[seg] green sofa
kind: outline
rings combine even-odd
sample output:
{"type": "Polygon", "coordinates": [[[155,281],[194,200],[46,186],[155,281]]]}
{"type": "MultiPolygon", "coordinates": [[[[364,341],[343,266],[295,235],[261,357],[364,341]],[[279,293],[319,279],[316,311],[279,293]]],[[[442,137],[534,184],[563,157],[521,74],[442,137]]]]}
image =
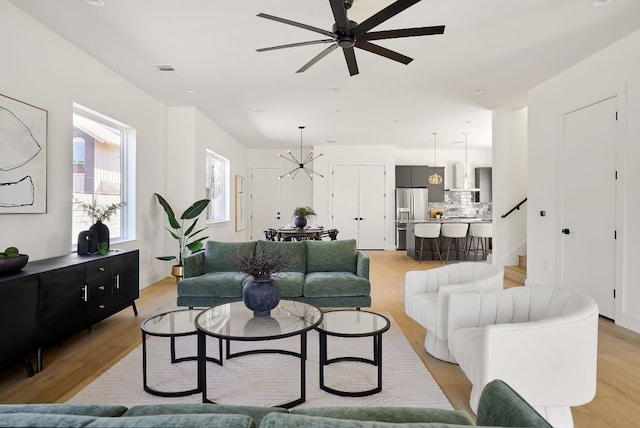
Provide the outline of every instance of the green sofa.
{"type": "Polygon", "coordinates": [[[247,242],[228,242],[206,241],[205,250],[186,257],[184,261],[184,279],[177,284],[177,306],[196,307],[210,307],[242,299],[242,285],[252,277],[239,271],[236,264],[238,254],[259,254],[263,251],[277,250],[287,255],[293,263],[288,272],[277,273],[272,277],[281,285],[281,299],[301,301],[319,307],[367,307],[371,305],[369,274],[369,257],[365,252],[357,250],[355,240],[281,242],[260,240],[247,242]]]}
{"type": "MultiPolygon", "coordinates": [[[[163,404],[134,406],[130,408],[116,405],[74,404],[0,404],[0,427],[139,427],[286,428],[311,427],[335,428],[450,427],[473,426],[473,420],[463,411],[424,408],[380,407],[339,407],[307,408],[287,410],[282,408],[200,404],[163,404]]],[[[485,387],[481,396],[477,418],[477,426],[496,427],[530,427],[551,428],[550,424],[541,416],[520,396],[501,380],[494,380],[485,387]]]]}

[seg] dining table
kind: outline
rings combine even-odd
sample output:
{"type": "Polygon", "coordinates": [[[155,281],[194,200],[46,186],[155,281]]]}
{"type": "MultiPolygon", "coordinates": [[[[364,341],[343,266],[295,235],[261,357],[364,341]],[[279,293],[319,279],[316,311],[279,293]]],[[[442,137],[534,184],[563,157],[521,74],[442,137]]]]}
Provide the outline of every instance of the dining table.
{"type": "Polygon", "coordinates": [[[277,230],[276,239],[279,241],[304,240],[320,240],[323,232],[325,228],[319,227],[307,227],[303,228],[291,227],[282,227],[277,230]]]}

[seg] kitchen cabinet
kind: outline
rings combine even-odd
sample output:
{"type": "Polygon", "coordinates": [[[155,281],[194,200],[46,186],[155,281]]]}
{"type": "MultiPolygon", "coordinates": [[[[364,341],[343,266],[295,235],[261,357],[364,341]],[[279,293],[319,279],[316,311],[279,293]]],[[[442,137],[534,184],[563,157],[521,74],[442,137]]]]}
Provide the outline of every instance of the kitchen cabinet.
{"type": "Polygon", "coordinates": [[[427,187],[427,181],[428,175],[427,170],[428,166],[396,166],[396,188],[427,187]]]}
{"type": "Polygon", "coordinates": [[[479,167],[475,169],[475,187],[480,191],[475,193],[475,202],[492,202],[492,167],[479,167]]]}
{"type": "Polygon", "coordinates": [[[35,350],[37,354],[38,371],[42,371],[43,349],[51,345],[58,345],[66,338],[112,315],[128,306],[132,306],[136,316],[135,299],[139,298],[139,250],[124,251],[113,250],[104,256],[81,256],[74,254],[29,262],[21,272],[0,277],[0,325],[4,345],[0,353],[0,363],[7,363],[11,359],[35,350]]]}
{"type": "Polygon", "coordinates": [[[427,167],[427,187],[429,190],[429,202],[444,202],[445,191],[444,190],[444,167],[427,167]],[[432,184],[428,182],[428,177],[434,174],[435,172],[443,178],[442,182],[438,184],[432,184]]]}

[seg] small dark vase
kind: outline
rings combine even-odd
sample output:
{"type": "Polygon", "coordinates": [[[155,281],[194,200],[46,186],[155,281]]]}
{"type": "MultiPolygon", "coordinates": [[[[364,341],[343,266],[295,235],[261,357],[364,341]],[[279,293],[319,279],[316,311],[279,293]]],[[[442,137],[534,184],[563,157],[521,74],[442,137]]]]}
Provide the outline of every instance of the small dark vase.
{"type": "Polygon", "coordinates": [[[246,307],[254,311],[254,316],[259,317],[270,316],[270,311],[278,305],[280,298],[280,287],[277,281],[270,278],[254,278],[243,285],[243,300],[246,307]]]}
{"type": "Polygon", "coordinates": [[[106,249],[109,250],[109,229],[107,225],[98,220],[96,223],[90,226],[89,230],[96,232],[98,238],[97,240],[98,244],[105,242],[107,246],[106,249]]]}
{"type": "Polygon", "coordinates": [[[294,218],[294,223],[299,229],[303,228],[307,225],[307,221],[306,217],[298,217],[298,216],[294,218]]]}

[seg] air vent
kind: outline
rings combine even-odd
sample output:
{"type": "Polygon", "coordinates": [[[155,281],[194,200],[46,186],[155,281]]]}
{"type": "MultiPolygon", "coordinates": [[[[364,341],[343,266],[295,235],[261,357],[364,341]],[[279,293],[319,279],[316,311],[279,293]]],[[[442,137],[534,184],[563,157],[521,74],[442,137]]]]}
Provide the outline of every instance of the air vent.
{"type": "Polygon", "coordinates": [[[161,71],[164,72],[174,72],[175,70],[174,66],[163,64],[159,65],[156,65],[156,68],[161,71]]]}

